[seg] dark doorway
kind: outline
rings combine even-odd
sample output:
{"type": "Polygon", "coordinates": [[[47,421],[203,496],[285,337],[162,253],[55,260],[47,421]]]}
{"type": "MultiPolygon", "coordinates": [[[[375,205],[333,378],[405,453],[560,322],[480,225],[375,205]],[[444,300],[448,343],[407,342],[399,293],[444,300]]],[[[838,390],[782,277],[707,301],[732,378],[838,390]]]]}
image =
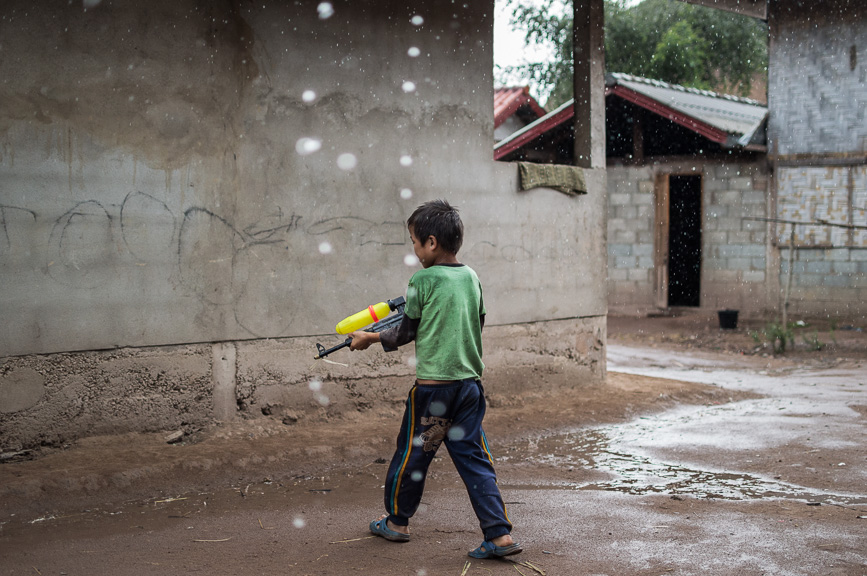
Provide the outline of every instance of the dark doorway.
{"type": "Polygon", "coordinates": [[[669,182],[670,205],[669,220],[668,306],[700,306],[701,227],[701,175],[671,175],[669,182]]]}

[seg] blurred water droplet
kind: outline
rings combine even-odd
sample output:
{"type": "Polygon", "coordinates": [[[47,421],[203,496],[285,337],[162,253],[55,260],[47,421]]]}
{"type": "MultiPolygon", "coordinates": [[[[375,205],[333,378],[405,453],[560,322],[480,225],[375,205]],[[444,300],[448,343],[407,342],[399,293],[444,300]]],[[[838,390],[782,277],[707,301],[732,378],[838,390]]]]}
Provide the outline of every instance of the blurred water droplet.
{"type": "Polygon", "coordinates": [[[403,91],[406,93],[411,93],[415,91],[416,87],[415,83],[411,81],[405,81],[402,86],[403,91]]]}
{"type": "Polygon", "coordinates": [[[321,149],[321,141],[313,138],[303,137],[296,142],[296,152],[300,155],[305,156],[314,153],[321,149]]]}
{"type": "Polygon", "coordinates": [[[83,7],[85,11],[89,9],[93,8],[97,6],[101,3],[101,0],[83,0],[83,7]]]}
{"type": "Polygon", "coordinates": [[[329,397],[323,394],[317,394],[316,396],[316,400],[322,407],[327,406],[331,403],[329,397]]]}
{"type": "Polygon", "coordinates": [[[296,528],[300,529],[305,527],[306,526],[306,522],[303,517],[298,516],[293,519],[293,526],[296,528]]]}
{"type": "Polygon", "coordinates": [[[417,364],[417,359],[415,355],[408,357],[407,362],[408,366],[415,368],[417,364]]]}
{"type": "Polygon", "coordinates": [[[415,266],[420,263],[419,262],[418,258],[413,254],[407,254],[404,258],[404,264],[407,266],[415,266]]]}
{"type": "Polygon", "coordinates": [[[305,90],[302,95],[302,100],[307,103],[310,103],[316,100],[316,93],[312,90],[305,90]]]}
{"type": "Polygon", "coordinates": [[[413,471],[411,474],[411,479],[416,482],[418,482],[422,481],[423,477],[423,476],[422,472],[418,471],[413,471]]]}
{"type": "Polygon", "coordinates": [[[333,5],[329,2],[322,2],[317,6],[317,10],[320,19],[324,20],[329,18],[334,15],[334,10],[333,5]]]}
{"type": "Polygon", "coordinates": [[[403,188],[402,190],[401,188],[400,194],[402,199],[409,199],[411,198],[413,194],[411,189],[407,188],[403,188]]]}
{"type": "Polygon", "coordinates": [[[409,56],[414,58],[419,56],[421,52],[419,48],[414,46],[408,49],[408,54],[409,56]]]}
{"type": "Polygon", "coordinates": [[[357,164],[357,160],[354,154],[349,153],[345,153],[338,156],[337,161],[338,168],[342,170],[351,170],[355,168],[357,164]]]}
{"type": "Polygon", "coordinates": [[[414,15],[411,19],[411,23],[416,26],[421,26],[424,22],[424,20],[422,16],[418,15],[414,15]]]}
{"type": "Polygon", "coordinates": [[[453,426],[448,430],[448,435],[449,439],[457,441],[458,440],[462,440],[465,436],[465,432],[463,428],[459,426],[453,426]]]}
{"type": "Polygon", "coordinates": [[[446,406],[443,402],[435,401],[431,403],[429,410],[433,416],[441,416],[445,414],[446,410],[446,406]]]}
{"type": "Polygon", "coordinates": [[[316,379],[314,379],[309,382],[309,386],[308,384],[310,390],[316,392],[316,391],[320,391],[322,387],[322,382],[316,379]]]}
{"type": "Polygon", "coordinates": [[[411,156],[407,155],[403,155],[400,159],[400,164],[403,166],[407,167],[412,165],[413,164],[413,160],[411,156]]]}
{"type": "Polygon", "coordinates": [[[322,254],[328,254],[332,253],[333,249],[332,245],[329,242],[325,241],[319,244],[319,252],[322,254]]]}
{"type": "Polygon", "coordinates": [[[422,438],[419,436],[415,436],[412,441],[413,446],[418,447],[423,446],[424,442],[422,438]]]}

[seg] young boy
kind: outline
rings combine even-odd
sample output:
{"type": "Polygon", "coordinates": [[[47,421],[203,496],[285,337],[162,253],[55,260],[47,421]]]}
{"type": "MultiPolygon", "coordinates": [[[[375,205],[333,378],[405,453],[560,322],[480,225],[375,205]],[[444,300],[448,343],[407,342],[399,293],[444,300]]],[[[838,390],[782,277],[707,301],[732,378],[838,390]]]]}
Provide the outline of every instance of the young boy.
{"type": "Polygon", "coordinates": [[[485,315],[481,286],[475,271],[456,260],[463,238],[463,225],[456,209],[441,199],[420,205],[408,219],[407,224],[415,253],[423,268],[411,277],[407,290],[405,315],[400,325],[381,333],[359,331],[351,334],[351,350],[362,350],[379,341],[387,352],[414,340],[416,348],[416,381],[409,393],[395,453],[390,464],[385,485],[385,515],[370,523],[371,533],[400,543],[410,540],[408,525],[421,500],[428,468],[441,442],[445,444],[466,487],[484,535],[484,542],[468,554],[475,558],[494,558],[518,553],[523,550],[511,537],[511,525],[497,485],[495,472],[482,426],[486,405],[480,378],[483,370],[481,333],[485,315]]]}

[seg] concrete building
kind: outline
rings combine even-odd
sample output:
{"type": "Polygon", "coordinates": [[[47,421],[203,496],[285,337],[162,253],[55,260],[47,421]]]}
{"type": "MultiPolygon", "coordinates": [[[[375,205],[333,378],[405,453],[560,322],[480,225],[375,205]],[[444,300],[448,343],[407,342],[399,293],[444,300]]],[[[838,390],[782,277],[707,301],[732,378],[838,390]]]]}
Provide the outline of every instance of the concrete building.
{"type": "Polygon", "coordinates": [[[867,69],[864,54],[867,37],[867,5],[859,0],[831,0],[820,4],[801,0],[689,0],[693,3],[742,13],[769,21],[768,142],[768,157],[772,177],[768,187],[772,206],[768,232],[770,243],[769,257],[779,274],[768,280],[779,284],[780,306],[787,302],[790,315],[816,316],[847,323],[863,323],[867,318],[867,125],[864,112],[867,95],[867,69]]]}
{"type": "MultiPolygon", "coordinates": [[[[606,89],[606,135],[607,139],[609,311],[622,314],[643,314],[679,308],[737,309],[749,314],[763,314],[776,307],[776,293],[767,279],[777,274],[768,268],[766,223],[769,207],[765,136],[767,108],[756,101],[668,84],[660,81],[614,73],[608,75],[606,89]]],[[[573,161],[572,106],[569,102],[499,142],[493,149],[498,160],[569,164],[573,161]]]]}
{"type": "Polygon", "coordinates": [[[402,398],[413,373],[412,351],[343,355],[341,366],[313,362],[314,342],[337,343],[332,328],[343,317],[373,303],[402,294],[413,268],[404,220],[420,202],[444,196],[461,208],[467,232],[460,258],[479,272],[489,313],[485,333],[488,391],[501,394],[542,385],[535,364],[575,385],[603,379],[606,317],[605,184],[602,95],[602,0],[576,5],[580,107],[576,107],[577,147],[589,194],[572,198],[547,189],[519,192],[517,170],[491,159],[493,1],[468,3],[369,1],[250,3],[179,0],[130,3],[8,0],[0,5],[0,224],[0,450],[64,443],[84,435],[202,427],[213,421],[267,414],[292,422],[365,411],[402,398]]]}
{"type": "Polygon", "coordinates": [[[789,313],[823,316],[849,323],[867,320],[867,119],[864,112],[867,107],[867,4],[854,0],[832,0],[819,7],[807,2],[773,2],[767,8],[771,34],[769,56],[770,157],[774,174],[773,188],[778,222],[772,232],[778,251],[782,287],[790,283],[789,313]]]}
{"type": "MultiPolygon", "coordinates": [[[[820,4],[801,0],[687,0],[691,3],[760,18],[769,22],[769,55],[767,155],[754,150],[734,160],[709,159],[704,151],[681,158],[656,159],[641,168],[646,149],[625,163],[609,157],[610,218],[608,222],[610,295],[611,311],[632,313],[672,306],[665,283],[666,244],[660,244],[660,230],[651,227],[663,221],[650,211],[666,210],[659,201],[660,173],[677,176],[699,173],[702,179],[703,249],[698,306],[737,308],[749,313],[779,314],[785,306],[790,316],[819,317],[842,323],[863,323],[867,318],[867,124],[865,120],[867,77],[863,54],[867,31],[867,5],[857,0],[834,0],[820,4]]],[[[528,154],[529,161],[570,163],[573,151],[567,142],[552,156],[528,154]]],[[[520,131],[497,145],[504,149],[523,145],[520,131]]],[[[538,121],[553,123],[569,112],[568,107],[538,121]]],[[[562,141],[563,134],[552,132],[550,140],[562,141]]],[[[608,136],[609,148],[622,145],[608,136]]]]}

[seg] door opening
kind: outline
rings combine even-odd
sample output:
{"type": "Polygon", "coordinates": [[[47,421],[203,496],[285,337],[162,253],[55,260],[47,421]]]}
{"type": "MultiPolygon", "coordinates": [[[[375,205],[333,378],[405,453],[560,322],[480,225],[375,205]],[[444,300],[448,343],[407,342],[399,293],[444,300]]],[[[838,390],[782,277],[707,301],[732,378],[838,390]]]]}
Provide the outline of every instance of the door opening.
{"type": "Polygon", "coordinates": [[[670,175],[669,180],[668,297],[668,306],[689,306],[696,307],[700,305],[701,238],[701,223],[702,217],[701,194],[701,175],[670,175]]]}

